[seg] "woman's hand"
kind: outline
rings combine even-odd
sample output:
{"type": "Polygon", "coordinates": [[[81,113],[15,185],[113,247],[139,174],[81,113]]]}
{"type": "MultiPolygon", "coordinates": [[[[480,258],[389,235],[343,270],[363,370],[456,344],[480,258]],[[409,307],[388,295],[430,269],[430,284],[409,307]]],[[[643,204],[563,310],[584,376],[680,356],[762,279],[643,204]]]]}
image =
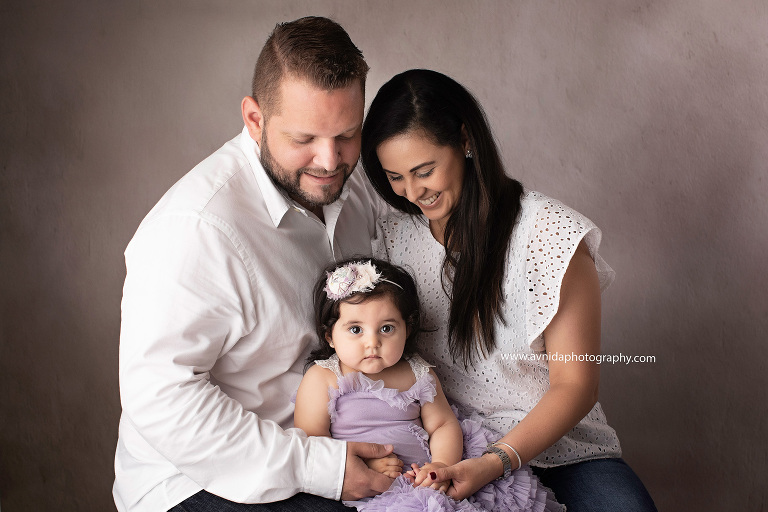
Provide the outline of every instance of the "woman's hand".
{"type": "Polygon", "coordinates": [[[444,468],[435,469],[431,476],[431,481],[440,483],[447,482],[451,484],[445,492],[449,496],[458,501],[462,500],[472,495],[484,486],[503,474],[503,465],[499,457],[493,454],[486,454],[478,458],[466,459],[451,466],[444,468]]]}
{"type": "Polygon", "coordinates": [[[391,478],[397,478],[401,474],[403,466],[403,461],[398,458],[394,453],[393,453],[381,458],[364,459],[367,466],[371,469],[379,473],[381,473],[391,478]]]}
{"type": "Polygon", "coordinates": [[[425,487],[429,487],[444,493],[449,489],[451,483],[450,479],[443,481],[437,481],[431,477],[439,469],[445,469],[449,467],[445,464],[440,462],[433,462],[431,463],[427,463],[420,467],[416,464],[412,464],[412,470],[406,474],[413,483],[414,486],[425,487]]]}

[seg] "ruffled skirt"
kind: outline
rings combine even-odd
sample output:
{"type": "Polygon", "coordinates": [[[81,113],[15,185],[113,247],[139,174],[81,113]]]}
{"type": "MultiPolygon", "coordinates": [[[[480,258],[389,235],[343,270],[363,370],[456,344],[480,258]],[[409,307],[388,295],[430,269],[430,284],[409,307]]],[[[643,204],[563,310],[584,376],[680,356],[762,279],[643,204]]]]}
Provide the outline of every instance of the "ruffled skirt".
{"type": "MultiPolygon", "coordinates": [[[[394,480],[389,490],[377,496],[358,501],[344,501],[345,505],[356,507],[359,511],[372,512],[402,511],[410,512],[471,511],[549,512],[562,512],[566,508],[557,502],[551,490],[541,484],[527,465],[511,473],[509,478],[494,481],[484,486],[472,496],[464,500],[457,501],[438,491],[424,487],[415,487],[402,475],[394,480]]],[[[474,419],[463,419],[459,416],[464,439],[464,458],[479,457],[485,449],[488,443],[495,441],[497,436],[482,426],[480,422],[474,419]]]]}

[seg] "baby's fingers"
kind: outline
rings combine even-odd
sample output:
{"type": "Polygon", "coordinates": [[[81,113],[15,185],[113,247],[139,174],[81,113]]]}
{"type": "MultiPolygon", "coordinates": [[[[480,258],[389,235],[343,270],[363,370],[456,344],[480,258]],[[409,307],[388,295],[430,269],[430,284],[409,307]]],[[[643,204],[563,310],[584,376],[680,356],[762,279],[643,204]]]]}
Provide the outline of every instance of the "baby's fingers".
{"type": "Polygon", "coordinates": [[[450,481],[446,481],[448,482],[436,482],[431,485],[430,488],[438,491],[444,493],[446,493],[448,489],[450,486],[450,481]]]}
{"type": "Polygon", "coordinates": [[[436,482],[432,477],[434,474],[434,472],[431,472],[425,469],[422,469],[416,480],[417,484],[422,487],[427,487],[427,486],[431,487],[440,482],[436,482]]]}

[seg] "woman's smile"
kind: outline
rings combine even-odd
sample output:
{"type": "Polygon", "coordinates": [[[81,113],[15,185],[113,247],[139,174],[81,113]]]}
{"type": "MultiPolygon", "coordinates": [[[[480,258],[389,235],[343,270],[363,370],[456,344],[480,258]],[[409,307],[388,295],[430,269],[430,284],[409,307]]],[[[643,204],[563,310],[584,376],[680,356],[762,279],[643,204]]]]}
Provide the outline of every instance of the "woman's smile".
{"type": "Polygon", "coordinates": [[[436,238],[441,241],[443,227],[460,200],[461,196],[466,164],[463,149],[457,147],[437,145],[421,131],[412,131],[386,140],[378,146],[377,153],[382,167],[386,173],[390,184],[395,193],[406,198],[420,208],[422,212],[437,229],[436,238]]]}
{"type": "Polygon", "coordinates": [[[439,192],[425,199],[422,199],[418,200],[420,206],[428,208],[433,207],[438,198],[440,197],[441,193],[439,192]]]}

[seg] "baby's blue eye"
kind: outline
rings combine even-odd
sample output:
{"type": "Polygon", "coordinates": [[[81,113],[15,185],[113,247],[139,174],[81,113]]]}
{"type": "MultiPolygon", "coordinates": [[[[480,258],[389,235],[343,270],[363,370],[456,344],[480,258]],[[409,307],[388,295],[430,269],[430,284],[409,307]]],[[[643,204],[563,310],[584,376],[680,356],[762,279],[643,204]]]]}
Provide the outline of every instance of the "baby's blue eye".
{"type": "Polygon", "coordinates": [[[380,331],[385,334],[391,333],[394,329],[394,326],[389,324],[381,327],[380,331]]]}
{"type": "Polygon", "coordinates": [[[349,328],[349,332],[356,335],[361,333],[362,331],[361,327],[359,326],[353,326],[349,328]]]}

